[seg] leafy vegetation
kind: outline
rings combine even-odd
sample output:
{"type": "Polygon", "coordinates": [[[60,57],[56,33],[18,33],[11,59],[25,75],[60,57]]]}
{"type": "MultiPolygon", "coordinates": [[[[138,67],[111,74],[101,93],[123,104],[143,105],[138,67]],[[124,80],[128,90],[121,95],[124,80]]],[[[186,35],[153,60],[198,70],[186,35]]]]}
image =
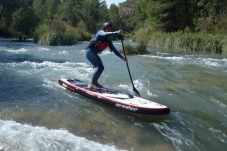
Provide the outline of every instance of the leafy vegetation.
{"type": "Polygon", "coordinates": [[[163,0],[134,0],[134,8],[131,14],[131,18],[130,22],[133,24],[135,33],[133,38],[138,42],[145,42],[154,47],[160,47],[170,49],[175,49],[195,51],[199,51],[217,53],[227,53],[227,44],[225,39],[227,39],[227,1],[217,0],[200,0],[196,1],[192,0],[175,0],[171,1],[163,0]]]}
{"type": "MultiPolygon", "coordinates": [[[[173,50],[182,50],[194,52],[199,52],[199,51],[207,53],[215,53],[222,54],[224,50],[224,40],[223,42],[224,36],[222,35],[213,35],[201,33],[195,33],[179,32],[167,33],[159,32],[155,32],[151,31],[150,33],[146,33],[150,36],[145,37],[149,45],[155,47],[173,50]]],[[[142,38],[138,31],[137,33],[134,37],[140,41],[143,41],[144,36],[142,38]]]]}
{"type": "Polygon", "coordinates": [[[71,45],[76,43],[79,41],[81,41],[89,39],[91,36],[92,35],[85,31],[82,30],[84,29],[79,30],[79,28],[74,28],[65,22],[60,20],[53,20],[51,23],[47,24],[42,24],[36,28],[35,32],[34,41],[41,44],[48,45],[71,45]]]}
{"type": "Polygon", "coordinates": [[[227,36],[227,1],[219,0],[175,0],[171,1],[167,0],[127,0],[118,6],[113,4],[108,8],[105,0],[19,0],[0,0],[0,36],[9,37],[17,37],[19,36],[34,37],[35,41],[41,44],[56,45],[66,45],[73,44],[81,40],[88,40],[102,26],[103,22],[112,21],[115,30],[120,29],[132,34],[134,39],[139,43],[144,43],[154,47],[161,47],[169,49],[177,49],[193,51],[202,51],[216,53],[221,53],[227,51],[227,36]]]}
{"type": "MultiPolygon", "coordinates": [[[[141,54],[139,55],[144,54],[146,54],[150,52],[147,50],[147,46],[143,43],[140,44],[135,46],[129,45],[125,45],[124,49],[125,47],[125,53],[128,54],[141,54]]],[[[123,51],[122,49],[121,52],[123,51]]]]}

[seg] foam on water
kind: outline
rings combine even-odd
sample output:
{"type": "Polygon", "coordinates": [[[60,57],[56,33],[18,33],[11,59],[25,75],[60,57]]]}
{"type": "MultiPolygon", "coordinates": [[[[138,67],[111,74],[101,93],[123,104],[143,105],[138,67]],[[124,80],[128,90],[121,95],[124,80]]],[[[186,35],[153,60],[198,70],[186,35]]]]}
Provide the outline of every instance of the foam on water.
{"type": "MultiPolygon", "coordinates": [[[[75,71],[73,70],[82,71],[88,73],[92,72],[93,69],[88,64],[81,62],[66,62],[62,63],[47,61],[39,62],[41,63],[37,62],[23,61],[25,62],[17,63],[16,62],[10,63],[0,63],[0,65],[11,68],[21,68],[27,71],[29,69],[33,72],[38,70],[51,68],[51,69],[55,70],[68,71],[75,71]]],[[[23,71],[22,69],[21,71],[23,71]]]]}
{"type": "Polygon", "coordinates": [[[226,143],[227,143],[227,135],[221,131],[213,128],[211,128],[207,129],[211,132],[214,137],[218,138],[221,142],[226,143]]]}
{"type": "Polygon", "coordinates": [[[19,49],[5,49],[5,51],[13,53],[18,54],[24,53],[28,51],[29,50],[25,48],[21,48],[19,49]]]}
{"type": "Polygon", "coordinates": [[[227,64],[227,59],[225,58],[222,59],[212,58],[199,57],[197,54],[197,56],[193,55],[189,55],[177,56],[171,55],[167,53],[158,53],[158,55],[144,55],[142,56],[149,57],[157,59],[162,59],[172,61],[179,63],[181,63],[186,64],[184,63],[193,64],[197,64],[210,66],[215,67],[225,67],[227,64]]]}
{"type": "Polygon", "coordinates": [[[150,84],[151,86],[150,81],[147,80],[145,81],[138,79],[136,80],[133,81],[133,82],[138,91],[142,92],[146,92],[146,96],[147,95],[151,97],[157,97],[158,95],[154,93],[150,90],[150,84]]]}
{"type": "Polygon", "coordinates": [[[62,55],[68,55],[70,53],[66,51],[62,51],[57,54],[62,55]]]}
{"type": "MultiPolygon", "coordinates": [[[[192,134],[187,137],[192,137],[192,138],[188,138],[185,136],[183,136],[181,131],[179,131],[183,128],[178,129],[174,128],[172,128],[168,125],[165,123],[159,123],[161,124],[155,123],[150,124],[152,125],[164,136],[171,141],[178,151],[182,151],[185,149],[183,149],[184,147],[189,149],[190,147],[190,150],[200,150],[193,142],[193,134],[192,134]]],[[[184,133],[187,133],[186,129],[184,129],[184,133]]],[[[192,133],[189,129],[188,132],[189,130],[191,134],[192,133]]]]}
{"type": "Polygon", "coordinates": [[[50,49],[44,47],[40,47],[39,46],[38,51],[49,51],[50,49]]]}
{"type": "MultiPolygon", "coordinates": [[[[136,89],[140,92],[146,92],[146,95],[152,97],[158,97],[158,95],[152,92],[151,88],[150,90],[151,83],[150,85],[150,81],[146,80],[148,81],[144,81],[140,79],[137,79],[133,81],[133,83],[136,89]]],[[[122,88],[126,90],[129,90],[131,94],[132,92],[133,94],[133,89],[131,83],[127,84],[121,84],[117,87],[122,88]]]]}
{"type": "Polygon", "coordinates": [[[108,55],[112,53],[110,50],[109,50],[102,52],[101,56],[102,55],[108,55]]]}
{"type": "Polygon", "coordinates": [[[90,141],[85,138],[76,136],[66,130],[48,129],[44,127],[37,127],[39,126],[34,127],[30,125],[22,124],[18,123],[14,121],[4,121],[0,120],[0,149],[5,151],[20,150],[44,151],[48,150],[49,151],[60,151],[64,150],[71,151],[85,151],[83,150],[90,151],[113,151],[120,150],[115,147],[116,146],[110,145],[106,145],[102,144],[92,141],[90,141]]]}
{"type": "Polygon", "coordinates": [[[225,59],[221,59],[207,58],[198,58],[197,61],[200,62],[202,63],[200,64],[205,64],[209,66],[218,67],[223,67],[227,65],[227,59],[223,58],[225,59]]]}

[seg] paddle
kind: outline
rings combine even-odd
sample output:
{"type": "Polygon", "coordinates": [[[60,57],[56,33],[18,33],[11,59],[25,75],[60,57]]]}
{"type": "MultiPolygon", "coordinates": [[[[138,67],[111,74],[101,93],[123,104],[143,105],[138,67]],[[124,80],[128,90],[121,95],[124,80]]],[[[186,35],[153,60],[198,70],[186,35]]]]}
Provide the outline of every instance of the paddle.
{"type": "MultiPolygon", "coordinates": [[[[140,95],[140,94],[136,88],[135,89],[134,85],[131,75],[128,63],[126,61],[126,64],[130,78],[133,88],[133,91],[137,93],[138,95],[139,97],[140,95]]],[[[125,59],[127,60],[126,54],[124,48],[123,39],[123,35],[120,39],[122,44],[123,51],[125,59]]]]}

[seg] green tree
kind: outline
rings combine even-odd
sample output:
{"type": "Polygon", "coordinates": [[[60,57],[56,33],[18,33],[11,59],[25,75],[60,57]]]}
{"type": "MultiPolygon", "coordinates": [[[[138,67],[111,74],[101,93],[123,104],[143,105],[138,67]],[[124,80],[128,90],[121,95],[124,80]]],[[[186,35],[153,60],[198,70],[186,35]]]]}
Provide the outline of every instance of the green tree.
{"type": "Polygon", "coordinates": [[[191,29],[195,28],[194,27],[193,25],[194,11],[195,10],[194,5],[191,0],[174,0],[170,2],[167,0],[162,0],[162,4],[160,5],[164,6],[160,9],[163,9],[159,12],[163,15],[159,18],[160,21],[163,25],[163,30],[168,32],[172,31],[183,30],[187,27],[188,27],[191,29]]]}
{"type": "Polygon", "coordinates": [[[43,10],[44,0],[34,0],[32,4],[34,11],[39,18],[41,18],[41,15],[43,10]]]}
{"type": "Polygon", "coordinates": [[[80,22],[81,21],[81,17],[79,16],[80,14],[80,9],[82,6],[82,0],[76,0],[78,1],[72,0],[66,0],[68,1],[63,1],[65,2],[61,4],[58,8],[58,13],[57,11],[58,19],[59,19],[66,22],[71,25],[73,26],[77,26],[80,22]]]}
{"type": "Polygon", "coordinates": [[[16,32],[22,33],[20,34],[31,35],[33,33],[36,25],[36,17],[32,8],[21,8],[17,10],[13,13],[12,29],[13,28],[16,32]]]}
{"type": "Polygon", "coordinates": [[[119,14],[119,10],[117,6],[115,4],[111,4],[108,12],[109,17],[109,21],[111,21],[116,29],[118,29],[122,28],[122,22],[121,18],[119,14]]]}
{"type": "Polygon", "coordinates": [[[139,0],[141,1],[136,1],[134,8],[132,19],[131,21],[134,26],[135,29],[138,29],[149,26],[160,29],[163,25],[162,21],[161,23],[161,19],[164,15],[165,16],[167,15],[163,13],[162,12],[166,6],[167,5],[162,4],[158,2],[154,2],[153,0],[149,1],[150,0],[139,0]]]}
{"type": "Polygon", "coordinates": [[[80,16],[82,21],[85,23],[86,27],[89,30],[87,31],[95,32],[97,29],[98,22],[100,21],[100,16],[99,11],[100,5],[99,0],[84,0],[82,3],[81,7],[76,9],[80,9],[80,11],[78,11],[79,16],[80,16]]]}
{"type": "Polygon", "coordinates": [[[226,25],[227,11],[227,1],[219,0],[199,0],[196,4],[197,11],[196,16],[193,21],[196,26],[196,29],[200,31],[210,32],[214,32],[215,30],[215,28],[220,28],[227,29],[226,25]],[[222,27],[219,26],[221,25],[222,27]]]}
{"type": "Polygon", "coordinates": [[[100,3],[99,16],[100,20],[99,18],[100,22],[100,26],[99,24],[100,28],[103,23],[104,22],[109,21],[108,9],[107,6],[106,1],[103,1],[101,2],[100,3]]]}
{"type": "Polygon", "coordinates": [[[0,23],[2,24],[3,21],[2,20],[4,17],[4,22],[5,24],[9,24],[11,20],[12,14],[17,8],[19,6],[20,6],[21,1],[15,0],[0,0],[0,23]]]}
{"type": "Polygon", "coordinates": [[[44,7],[42,10],[42,16],[41,14],[42,18],[41,16],[42,20],[43,20],[48,22],[54,19],[55,14],[57,13],[58,3],[57,4],[56,0],[46,0],[46,2],[45,2],[43,7],[44,7]]]}
{"type": "Polygon", "coordinates": [[[119,4],[119,14],[123,23],[123,28],[126,32],[130,32],[134,30],[137,23],[134,18],[136,14],[135,11],[135,7],[138,0],[128,0],[124,2],[119,4]]]}

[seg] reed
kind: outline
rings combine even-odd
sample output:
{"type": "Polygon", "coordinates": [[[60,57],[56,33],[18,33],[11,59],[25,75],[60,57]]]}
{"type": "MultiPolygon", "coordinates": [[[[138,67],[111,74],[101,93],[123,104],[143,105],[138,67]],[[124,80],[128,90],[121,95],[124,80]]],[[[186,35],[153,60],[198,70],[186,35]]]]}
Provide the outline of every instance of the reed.
{"type": "Polygon", "coordinates": [[[45,34],[40,36],[38,43],[44,45],[49,45],[53,46],[60,45],[71,45],[77,43],[77,41],[74,35],[70,34],[61,33],[53,32],[47,32],[49,33],[45,33],[45,34]]]}
{"type": "Polygon", "coordinates": [[[147,47],[144,43],[140,43],[140,44],[135,46],[129,45],[125,45],[124,49],[125,47],[125,53],[128,54],[139,54],[140,55],[149,53],[148,49],[147,51],[147,47]]]}
{"type": "Polygon", "coordinates": [[[225,35],[217,34],[206,34],[202,33],[182,32],[176,32],[170,33],[158,32],[150,31],[152,32],[147,32],[146,36],[142,36],[140,35],[145,33],[143,32],[149,30],[145,30],[143,31],[137,31],[134,37],[134,40],[138,42],[145,41],[147,41],[148,45],[154,47],[167,49],[174,50],[182,50],[194,52],[216,53],[218,54],[227,53],[225,49],[226,49],[227,43],[225,40],[227,38],[225,35]]]}
{"type": "Polygon", "coordinates": [[[54,46],[59,45],[71,45],[75,44],[79,41],[81,41],[89,39],[91,36],[90,34],[83,29],[75,28],[71,26],[64,22],[56,20],[48,24],[43,24],[38,27],[35,32],[34,41],[37,43],[44,45],[50,45],[54,46]]]}

